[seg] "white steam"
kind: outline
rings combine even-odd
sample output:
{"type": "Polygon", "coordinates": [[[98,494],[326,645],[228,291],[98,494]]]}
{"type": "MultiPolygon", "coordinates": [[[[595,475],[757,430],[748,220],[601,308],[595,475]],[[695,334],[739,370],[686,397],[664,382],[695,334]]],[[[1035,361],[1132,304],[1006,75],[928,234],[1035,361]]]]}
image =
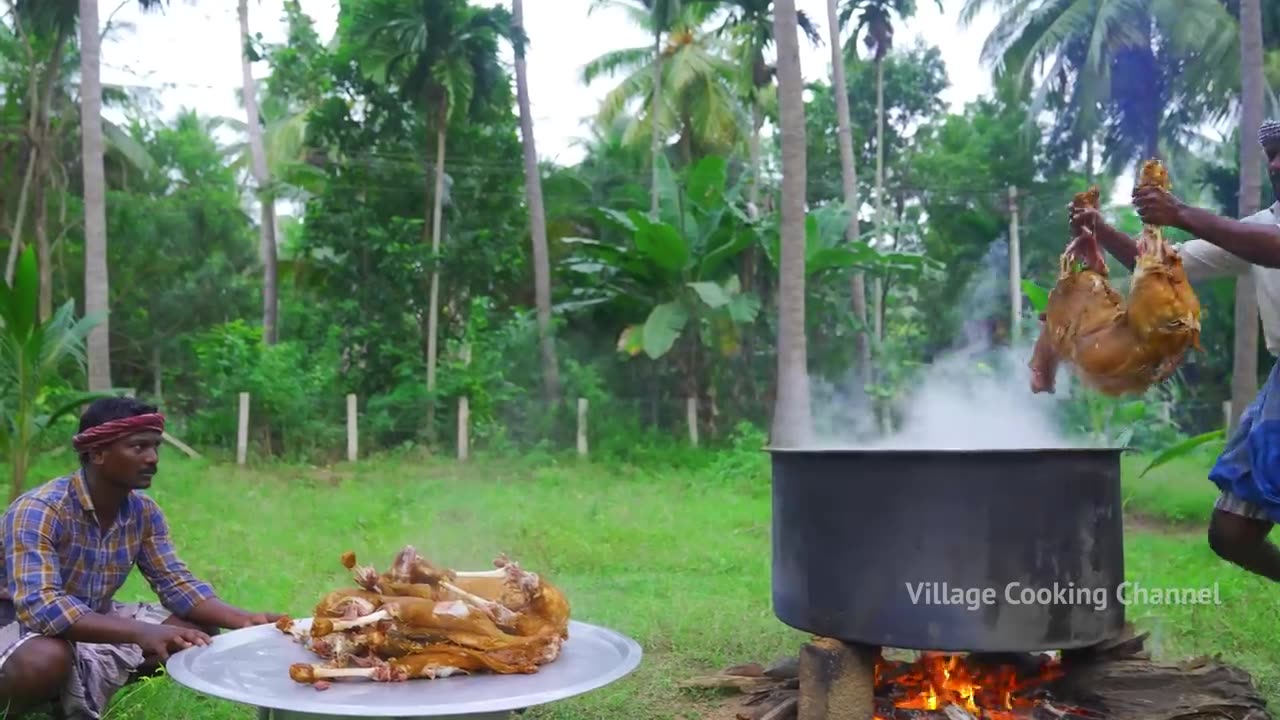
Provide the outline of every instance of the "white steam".
{"type": "MultiPolygon", "coordinates": [[[[899,428],[887,436],[878,431],[871,401],[862,389],[855,371],[837,385],[814,378],[812,384],[816,439],[815,446],[829,448],[973,450],[980,449],[1081,448],[1081,440],[1067,436],[1055,418],[1055,409],[1068,387],[1065,367],[1059,370],[1058,395],[1033,394],[1030,389],[1030,371],[1028,365],[1036,332],[1012,347],[994,345],[987,329],[975,322],[966,327],[963,346],[936,359],[892,401],[899,428]]],[[[971,317],[1008,316],[1007,243],[998,241],[992,245],[960,303],[971,317]]],[[[1024,314],[1023,323],[1035,322],[1024,314]]]]}

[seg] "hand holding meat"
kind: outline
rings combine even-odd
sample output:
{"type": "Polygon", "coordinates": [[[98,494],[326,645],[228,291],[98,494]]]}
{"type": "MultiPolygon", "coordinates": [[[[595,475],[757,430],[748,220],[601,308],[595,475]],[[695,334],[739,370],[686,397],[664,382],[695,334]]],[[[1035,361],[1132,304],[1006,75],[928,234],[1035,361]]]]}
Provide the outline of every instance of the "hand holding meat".
{"type": "Polygon", "coordinates": [[[1133,204],[1138,215],[1146,225],[1161,227],[1179,227],[1181,222],[1180,217],[1182,205],[1171,193],[1160,187],[1140,187],[1133,195],[1133,204]]]}
{"type": "Polygon", "coordinates": [[[1074,197],[1070,221],[1074,236],[1061,257],[1058,282],[1050,293],[1041,331],[1030,362],[1032,392],[1053,392],[1057,368],[1061,362],[1069,362],[1085,385],[1110,396],[1140,393],[1171,376],[1190,347],[1199,349],[1200,309],[1176,250],[1165,241],[1159,225],[1149,221],[1176,218],[1178,204],[1168,193],[1168,177],[1162,165],[1155,159],[1144,164],[1135,197],[1141,199],[1145,216],[1127,302],[1110,284],[1096,233],[1099,222],[1097,187],[1074,197]]]}
{"type": "Polygon", "coordinates": [[[408,545],[397,554],[391,568],[383,573],[357,564],[354,553],[344,553],[341,563],[351,570],[358,586],[331,591],[315,606],[310,631],[301,630],[286,616],[275,624],[326,662],[292,665],[290,678],[325,689],[333,679],[356,678],[382,682],[441,677],[485,671],[501,674],[535,673],[540,665],[557,660],[563,642],[568,639],[569,602],[557,588],[503,556],[496,559],[494,571],[462,572],[436,567],[408,545]]]}

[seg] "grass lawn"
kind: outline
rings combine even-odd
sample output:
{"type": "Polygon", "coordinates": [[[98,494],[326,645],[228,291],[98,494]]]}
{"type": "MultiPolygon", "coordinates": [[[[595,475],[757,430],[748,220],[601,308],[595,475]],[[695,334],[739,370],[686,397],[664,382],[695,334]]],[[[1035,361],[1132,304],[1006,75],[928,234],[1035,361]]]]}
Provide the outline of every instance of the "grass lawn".
{"type": "MultiPolygon", "coordinates": [[[[727,453],[696,469],[651,469],[550,460],[477,460],[464,466],[444,460],[376,460],[330,469],[277,466],[244,470],[167,456],[152,493],[167,510],[183,557],[230,602],[258,609],[305,614],[323,592],[351,581],[337,560],[347,548],[381,567],[402,544],[412,543],[431,558],[456,567],[487,567],[494,554],[504,551],[565,589],[578,619],[615,628],[639,640],[647,655],[638,672],[601,692],[526,713],[529,719],[633,720],[698,718],[715,700],[678,691],[673,684],[691,674],[751,660],[768,661],[794,652],[806,637],[775,620],[770,607],[769,488],[765,458],[727,453]]],[[[1153,632],[1153,649],[1169,657],[1215,652],[1251,671],[1270,700],[1280,699],[1280,645],[1275,588],[1218,560],[1206,547],[1202,527],[1215,494],[1204,478],[1205,462],[1190,460],[1135,478],[1142,461],[1127,458],[1125,486],[1129,512],[1191,524],[1186,530],[1147,520],[1127,533],[1127,570],[1130,577],[1150,586],[1198,587],[1218,582],[1223,606],[1129,607],[1130,618],[1153,632]]],[[[250,709],[195,695],[164,679],[125,688],[111,710],[114,718],[252,718],[250,709]]],[[[135,573],[121,599],[153,598],[135,573]]],[[[65,468],[45,458],[35,475],[44,478],[65,468]]]]}

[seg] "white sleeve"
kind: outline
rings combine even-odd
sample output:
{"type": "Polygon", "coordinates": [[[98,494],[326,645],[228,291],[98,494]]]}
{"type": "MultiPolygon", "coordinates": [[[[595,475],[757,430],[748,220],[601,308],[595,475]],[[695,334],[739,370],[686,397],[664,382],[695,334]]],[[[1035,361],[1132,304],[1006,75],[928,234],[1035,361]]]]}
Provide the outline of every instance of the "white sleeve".
{"type": "Polygon", "coordinates": [[[1250,266],[1249,262],[1207,241],[1197,238],[1175,246],[1181,257],[1189,280],[1193,282],[1243,274],[1250,266]]]}

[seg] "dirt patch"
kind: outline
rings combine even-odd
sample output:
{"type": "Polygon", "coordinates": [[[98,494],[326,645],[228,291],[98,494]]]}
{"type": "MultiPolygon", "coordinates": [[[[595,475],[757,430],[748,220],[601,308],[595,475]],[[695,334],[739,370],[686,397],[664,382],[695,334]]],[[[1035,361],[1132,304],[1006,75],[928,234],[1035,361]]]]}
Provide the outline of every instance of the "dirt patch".
{"type": "Polygon", "coordinates": [[[1126,533],[1132,532],[1182,536],[1191,536],[1203,534],[1206,529],[1203,523],[1188,521],[1174,521],[1156,516],[1130,512],[1125,513],[1124,520],[1124,529],[1126,533]]]}

